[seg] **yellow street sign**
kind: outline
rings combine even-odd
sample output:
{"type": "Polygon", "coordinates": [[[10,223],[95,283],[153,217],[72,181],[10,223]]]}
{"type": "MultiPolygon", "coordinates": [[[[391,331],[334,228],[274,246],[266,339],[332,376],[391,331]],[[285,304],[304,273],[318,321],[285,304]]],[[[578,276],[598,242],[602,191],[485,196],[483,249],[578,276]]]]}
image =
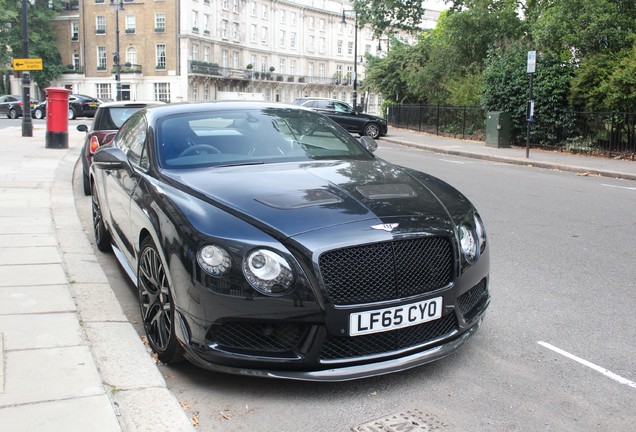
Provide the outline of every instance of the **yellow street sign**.
{"type": "Polygon", "coordinates": [[[22,70],[26,71],[33,70],[43,70],[42,62],[42,58],[27,58],[25,59],[13,59],[13,70],[22,70]]]}

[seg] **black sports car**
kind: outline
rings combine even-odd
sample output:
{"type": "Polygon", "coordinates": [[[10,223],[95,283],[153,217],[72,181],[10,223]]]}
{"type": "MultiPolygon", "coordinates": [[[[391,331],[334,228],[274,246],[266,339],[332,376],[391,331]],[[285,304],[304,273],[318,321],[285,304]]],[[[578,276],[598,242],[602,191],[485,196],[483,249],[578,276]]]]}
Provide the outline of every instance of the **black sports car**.
{"type": "Polygon", "coordinates": [[[315,111],[288,105],[225,102],[155,107],[138,111],[122,126],[111,145],[100,148],[94,155],[91,171],[94,232],[100,251],[112,248],[138,289],[142,318],[149,344],[163,362],[177,362],[182,356],[203,367],[228,373],[308,380],[339,381],[399,371],[437,360],[455,351],[479,328],[488,305],[489,255],[485,229],[476,210],[466,197],[444,182],[419,171],[396,166],[372,155],[377,143],[367,136],[355,140],[345,129],[315,111]]]}

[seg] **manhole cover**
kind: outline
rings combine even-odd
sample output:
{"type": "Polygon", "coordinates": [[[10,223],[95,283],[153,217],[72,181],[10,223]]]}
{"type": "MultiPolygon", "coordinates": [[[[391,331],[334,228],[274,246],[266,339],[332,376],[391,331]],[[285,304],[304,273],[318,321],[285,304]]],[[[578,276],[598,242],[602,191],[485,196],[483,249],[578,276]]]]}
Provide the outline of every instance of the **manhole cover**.
{"type": "Polygon", "coordinates": [[[393,414],[356,426],[351,429],[354,432],[425,432],[439,430],[447,425],[430,414],[424,414],[416,409],[393,414]]]}

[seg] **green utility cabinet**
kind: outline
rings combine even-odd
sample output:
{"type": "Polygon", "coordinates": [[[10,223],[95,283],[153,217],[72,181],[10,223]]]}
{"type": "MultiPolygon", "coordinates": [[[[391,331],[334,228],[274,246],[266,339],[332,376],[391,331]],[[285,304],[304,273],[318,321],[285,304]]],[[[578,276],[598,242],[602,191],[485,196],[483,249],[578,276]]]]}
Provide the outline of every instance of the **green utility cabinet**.
{"type": "Polygon", "coordinates": [[[496,111],[498,112],[488,112],[486,122],[486,146],[491,147],[505,148],[509,147],[511,132],[511,117],[509,113],[496,111]]]}

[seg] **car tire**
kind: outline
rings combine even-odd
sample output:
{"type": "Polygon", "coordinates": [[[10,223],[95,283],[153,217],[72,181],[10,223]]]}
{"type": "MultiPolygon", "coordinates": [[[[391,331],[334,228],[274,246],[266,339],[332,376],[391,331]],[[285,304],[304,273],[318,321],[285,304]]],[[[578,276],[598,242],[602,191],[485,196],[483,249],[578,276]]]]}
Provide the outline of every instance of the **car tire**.
{"type": "Polygon", "coordinates": [[[76,114],[74,110],[71,108],[69,108],[68,113],[68,120],[74,120],[76,118],[76,114]]]}
{"type": "Polygon", "coordinates": [[[112,250],[111,243],[111,236],[106,227],[97,195],[93,193],[92,200],[92,208],[93,230],[97,247],[101,252],[109,252],[112,250]]]}
{"type": "Polygon", "coordinates": [[[34,112],[34,118],[39,119],[43,119],[44,117],[43,111],[40,109],[35,109],[34,112]]]}
{"type": "Polygon", "coordinates": [[[156,353],[159,360],[165,363],[173,363],[183,360],[183,349],[177,340],[175,332],[176,326],[175,317],[176,313],[171,288],[157,248],[151,237],[146,237],[142,243],[138,268],[138,291],[141,315],[147,340],[151,349],[156,353]]]}
{"type": "Polygon", "coordinates": [[[377,139],[380,135],[380,126],[375,123],[369,123],[364,127],[363,131],[363,135],[365,135],[370,137],[374,139],[377,139]]]}
{"type": "Polygon", "coordinates": [[[91,195],[91,190],[90,179],[88,175],[89,174],[84,173],[82,174],[83,184],[83,189],[84,195],[88,196],[91,195]]]}
{"type": "Polygon", "coordinates": [[[16,110],[13,108],[11,109],[10,109],[8,114],[8,118],[12,119],[16,119],[18,118],[18,114],[16,110]]]}

